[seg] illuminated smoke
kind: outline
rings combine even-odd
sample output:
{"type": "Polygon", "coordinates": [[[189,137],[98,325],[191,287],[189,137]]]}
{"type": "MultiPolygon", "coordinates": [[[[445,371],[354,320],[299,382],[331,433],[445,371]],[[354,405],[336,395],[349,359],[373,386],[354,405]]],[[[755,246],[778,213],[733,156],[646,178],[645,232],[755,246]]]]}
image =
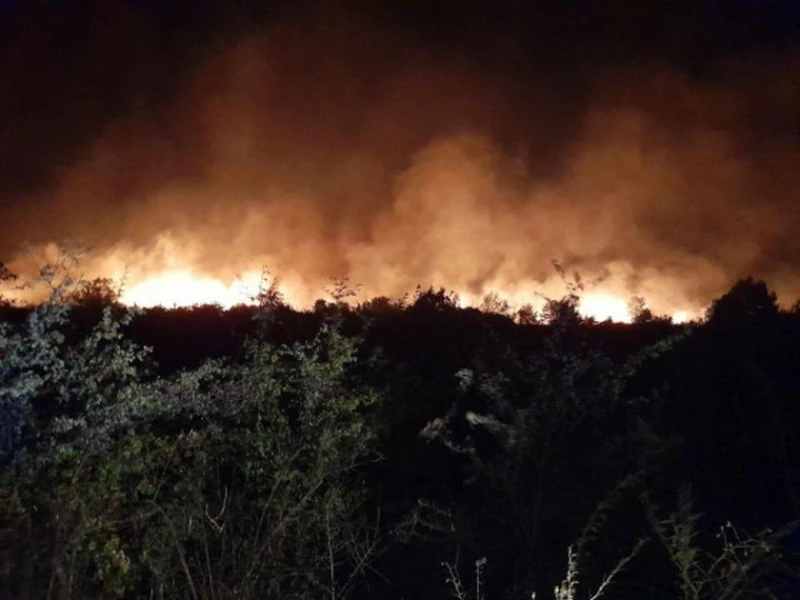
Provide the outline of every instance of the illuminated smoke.
{"type": "MultiPolygon", "coordinates": [[[[149,303],[161,293],[166,304],[215,300],[228,305],[257,281],[263,265],[279,276],[289,300],[308,307],[336,277],[360,284],[362,296],[401,296],[421,285],[454,289],[465,303],[478,305],[490,291],[517,305],[564,293],[564,283],[550,263],[555,260],[587,281],[584,311],[624,320],[629,297],[644,296],[655,313],[694,315],[742,276],[764,277],[787,304],[800,295],[798,223],[800,219],[800,149],[784,126],[798,122],[798,83],[785,81],[796,60],[786,56],[732,67],[713,83],[701,83],[665,69],[603,71],[581,79],[581,92],[540,81],[520,86],[512,69],[496,71],[452,55],[414,50],[409,40],[345,18],[334,25],[312,18],[284,23],[220,50],[183,74],[171,99],[156,107],[144,105],[107,125],[45,191],[21,195],[0,214],[6,254],[26,240],[39,244],[79,237],[96,249],[80,266],[85,277],[124,277],[128,300],[149,303]]],[[[18,255],[9,266],[26,269],[18,255]]]]}

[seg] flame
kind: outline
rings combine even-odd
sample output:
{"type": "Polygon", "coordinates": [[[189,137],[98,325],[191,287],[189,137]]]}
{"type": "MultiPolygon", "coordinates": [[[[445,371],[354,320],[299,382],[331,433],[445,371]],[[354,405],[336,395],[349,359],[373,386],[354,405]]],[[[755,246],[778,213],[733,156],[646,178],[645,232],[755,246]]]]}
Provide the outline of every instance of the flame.
{"type": "Polygon", "coordinates": [[[693,315],[690,311],[682,310],[673,313],[671,318],[673,322],[679,324],[686,323],[699,316],[699,314],[693,315]]]}
{"type": "MultiPolygon", "coordinates": [[[[120,300],[125,305],[146,308],[160,306],[168,308],[183,307],[206,304],[215,304],[227,309],[235,305],[254,304],[259,291],[268,282],[263,272],[252,270],[227,283],[221,279],[196,273],[189,267],[163,271],[144,278],[127,288],[121,295],[120,300]]],[[[608,321],[630,324],[633,320],[628,301],[624,296],[606,292],[589,292],[580,299],[579,312],[584,318],[591,318],[599,322],[608,321]]],[[[314,294],[309,292],[305,294],[298,293],[297,286],[279,284],[279,290],[292,306],[299,308],[310,308],[314,294]]],[[[531,299],[535,309],[541,310],[545,300],[540,296],[532,298],[517,292],[513,294],[499,289],[495,294],[501,300],[507,302],[510,308],[517,309],[531,299]]],[[[689,322],[701,314],[697,310],[675,310],[670,313],[671,320],[677,324],[689,322]]],[[[478,295],[466,293],[458,294],[462,307],[481,307],[481,301],[478,295]]],[[[323,296],[325,291],[321,290],[317,297],[323,296]]]]}
{"type": "Polygon", "coordinates": [[[626,300],[620,297],[602,293],[589,293],[580,300],[579,312],[585,317],[591,317],[598,321],[604,321],[609,320],[619,322],[632,322],[632,317],[626,300]]]}
{"type": "Polygon", "coordinates": [[[189,269],[164,272],[145,279],[123,292],[120,299],[123,304],[148,308],[156,306],[173,307],[183,307],[198,304],[218,304],[223,307],[227,308],[240,303],[247,302],[248,298],[240,282],[226,285],[222,280],[195,274],[189,269]]]}
{"type": "MultiPolygon", "coordinates": [[[[74,268],[84,281],[105,276],[123,284],[125,304],[168,307],[213,302],[225,307],[254,300],[263,264],[281,278],[280,290],[290,305],[303,310],[327,295],[331,277],[345,277],[362,288],[356,302],[379,296],[402,297],[418,285],[455,292],[463,305],[502,312],[529,304],[539,312],[545,300],[565,295],[564,274],[578,273],[585,285],[580,312],[597,320],[631,321],[628,299],[642,296],[654,314],[684,321],[701,316],[704,307],[746,273],[770,280],[782,303],[793,303],[800,289],[795,260],[800,153],[772,123],[794,122],[796,87],[784,85],[782,74],[796,71],[796,58],[736,65],[712,87],[665,68],[603,69],[555,86],[546,73],[520,81],[516,65],[498,70],[496,64],[414,47],[419,40],[390,35],[348,15],[299,11],[298,15],[222,45],[169,74],[171,92],[156,102],[135,102],[141,91],[125,85],[135,108],[112,118],[89,111],[51,139],[62,142],[89,125],[68,161],[57,152],[39,153],[28,174],[41,174],[40,185],[12,186],[12,196],[0,208],[0,258],[14,272],[32,279],[51,258],[17,269],[14,245],[74,239],[99,251],[74,268]],[[563,262],[561,274],[552,273],[550,258],[563,262]]],[[[40,129],[20,122],[21,148],[47,147],[40,129]]]]}
{"type": "MultiPolygon", "coordinates": [[[[121,245],[108,252],[82,255],[80,264],[71,267],[80,270],[69,274],[75,280],[89,281],[95,278],[108,278],[121,288],[120,301],[127,306],[173,308],[212,304],[228,309],[236,305],[251,305],[257,302],[259,292],[275,284],[283,298],[293,309],[311,309],[318,298],[332,300],[330,290],[337,286],[319,275],[308,276],[290,268],[284,273],[279,267],[276,280],[263,266],[271,263],[269,256],[243,262],[235,262],[221,271],[213,272],[199,266],[190,238],[179,241],[166,233],[152,246],[137,249],[121,245]]],[[[510,314],[527,305],[541,315],[547,299],[557,299],[565,295],[568,286],[562,275],[554,274],[542,280],[515,281],[499,277],[488,280],[477,289],[441,275],[435,282],[419,282],[422,287],[442,288],[456,294],[460,306],[510,314]]],[[[633,294],[622,282],[626,272],[614,273],[612,268],[612,275],[604,280],[587,278],[586,289],[581,295],[578,310],[582,316],[596,320],[629,323],[633,320],[629,302],[633,294]]],[[[698,307],[682,305],[679,298],[657,293],[661,288],[653,288],[642,294],[647,302],[652,302],[655,315],[670,315],[673,322],[680,323],[696,318],[703,313],[698,307]]],[[[40,264],[60,264],[64,261],[57,246],[50,244],[27,256],[26,260],[11,265],[13,272],[28,274],[27,281],[33,281],[40,264]]],[[[360,281],[354,280],[349,283],[355,293],[347,300],[353,304],[379,296],[399,298],[405,294],[397,285],[386,287],[385,280],[369,282],[362,287],[360,281]]],[[[44,299],[41,286],[32,285],[23,289],[0,289],[0,295],[23,304],[34,303],[44,299]]]]}
{"type": "MultiPolygon", "coordinates": [[[[158,306],[169,307],[185,307],[204,304],[215,304],[225,308],[243,304],[253,304],[260,287],[264,285],[264,275],[256,271],[249,271],[229,283],[211,276],[196,273],[190,268],[163,271],[144,278],[124,291],[120,299],[123,304],[148,308],[158,306]]],[[[579,311],[584,317],[602,321],[630,323],[632,319],[626,298],[609,293],[589,293],[580,300],[579,311]]],[[[309,308],[311,302],[299,300],[300,296],[285,285],[278,285],[281,292],[296,308],[309,308]]],[[[519,293],[511,294],[500,290],[495,292],[498,298],[507,302],[512,309],[519,308],[525,299],[519,293]]],[[[481,304],[477,295],[461,294],[454,290],[461,299],[461,305],[475,307],[481,304]]],[[[679,311],[672,317],[676,322],[688,320],[688,311],[679,311]]],[[[537,309],[545,302],[540,298],[534,300],[537,309]]]]}

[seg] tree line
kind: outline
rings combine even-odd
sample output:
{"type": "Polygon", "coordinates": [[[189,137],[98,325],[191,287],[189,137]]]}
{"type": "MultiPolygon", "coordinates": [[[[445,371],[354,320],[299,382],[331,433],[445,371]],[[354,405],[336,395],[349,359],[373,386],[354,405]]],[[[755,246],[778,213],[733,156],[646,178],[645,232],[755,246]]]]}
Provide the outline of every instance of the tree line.
{"type": "Polygon", "coordinates": [[[444,290],[421,290],[404,302],[381,298],[351,306],[345,285],[310,311],[295,311],[268,285],[253,307],[131,310],[119,304],[108,281],[75,284],[55,269],[42,271],[50,299],[30,308],[6,304],[0,311],[0,589],[11,598],[458,598],[462,599],[793,598],[798,596],[800,478],[800,310],[782,310],[764,281],[742,280],[712,304],[704,321],[680,325],[642,312],[634,324],[595,323],[576,312],[579,289],[547,304],[547,318],[522,318],[494,305],[465,310],[444,290]]]}

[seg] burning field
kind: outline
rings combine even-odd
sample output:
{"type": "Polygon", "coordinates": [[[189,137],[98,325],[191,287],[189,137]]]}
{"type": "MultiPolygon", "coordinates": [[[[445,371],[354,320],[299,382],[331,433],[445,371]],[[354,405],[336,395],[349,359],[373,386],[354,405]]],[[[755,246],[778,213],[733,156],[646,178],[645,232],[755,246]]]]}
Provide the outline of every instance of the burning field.
{"type": "Polygon", "coordinates": [[[0,258],[12,271],[29,275],[67,239],[91,248],[78,265],[82,278],[108,277],[123,282],[123,302],[148,306],[217,302],[226,307],[247,300],[266,268],[280,279],[281,290],[296,307],[310,306],[335,279],[348,279],[363,298],[405,295],[419,286],[452,289],[464,304],[479,305],[490,292],[516,306],[563,294],[565,283],[553,260],[584,282],[582,312],[600,319],[628,320],[628,300],[642,296],[655,314],[691,319],[740,278],[752,275],[766,280],[786,305],[800,297],[800,177],[800,87],[798,54],[768,50],[746,56],[715,56],[713,65],[698,75],[668,60],[603,58],[586,31],[561,40],[498,36],[472,31],[452,37],[418,33],[392,20],[347,8],[328,7],[277,13],[255,27],[229,27],[182,42],[182,53],[162,43],[158,33],[131,22],[132,8],[93,9],[92,18],[106,26],[76,41],[54,16],[22,15],[1,49],[9,66],[0,89],[0,131],[5,131],[0,159],[0,258]],[[63,53],[44,42],[66,39],[63,53]]]}

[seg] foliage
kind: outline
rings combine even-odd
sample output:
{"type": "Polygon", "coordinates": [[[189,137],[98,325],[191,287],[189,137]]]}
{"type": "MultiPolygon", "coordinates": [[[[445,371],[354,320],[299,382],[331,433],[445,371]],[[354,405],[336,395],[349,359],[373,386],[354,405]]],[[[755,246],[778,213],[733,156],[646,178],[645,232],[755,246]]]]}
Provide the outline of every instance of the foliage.
{"type": "Polygon", "coordinates": [[[71,292],[68,299],[70,303],[80,306],[89,307],[102,307],[119,304],[123,289],[120,285],[116,287],[114,281],[108,278],[96,278],[91,280],[78,282],[75,287],[71,292]]]}
{"type": "Polygon", "coordinates": [[[749,278],[738,282],[724,295],[712,303],[707,316],[712,323],[732,323],[745,324],[777,317],[779,310],[775,293],[770,291],[765,282],[749,278]]]}
{"type": "Polygon", "coordinates": [[[140,595],[203,598],[337,598],[349,595],[382,543],[374,513],[371,518],[358,470],[376,458],[365,412],[377,395],[348,375],[356,356],[356,342],[325,326],[311,341],[282,347],[251,339],[241,362],[208,361],[197,369],[159,380],[149,375],[146,349],[136,346],[122,335],[133,315],[107,306],[99,322],[82,338],[69,329],[72,307],[56,298],[32,310],[20,328],[3,323],[0,332],[4,444],[0,504],[3,565],[18,557],[16,568],[4,570],[2,586],[20,597],[125,597],[140,595]]]}
{"type": "MultiPolygon", "coordinates": [[[[422,432],[427,439],[439,439],[471,465],[464,483],[472,488],[474,500],[461,508],[462,528],[470,537],[463,541],[488,554],[490,562],[499,565],[498,582],[491,592],[511,597],[530,592],[534,585],[548,585],[555,566],[550,547],[555,536],[571,530],[576,534],[598,500],[616,481],[630,474],[631,460],[647,450],[629,430],[641,413],[643,404],[625,395],[626,384],[644,358],[635,356],[625,363],[615,363],[605,353],[576,337],[574,311],[553,312],[547,316],[552,319],[551,332],[533,353],[513,357],[494,373],[465,368],[457,373],[461,396],[447,416],[432,421],[422,432]],[[578,489],[585,490],[579,497],[573,492],[578,489]]],[[[561,303],[551,303],[574,307],[575,302],[570,296],[561,303]]]]}
{"type": "Polygon", "coordinates": [[[3,444],[0,448],[0,460],[6,462],[13,459],[22,449],[33,445],[65,442],[96,446],[123,422],[117,420],[119,411],[129,411],[135,403],[135,383],[144,375],[148,351],[133,344],[124,336],[124,328],[131,323],[134,312],[106,307],[96,325],[88,335],[76,337],[70,326],[71,307],[61,300],[61,291],[59,287],[49,300],[30,311],[24,324],[17,327],[5,322],[0,323],[0,399],[5,418],[2,424],[3,444]]]}
{"type": "Polygon", "coordinates": [[[293,312],[266,273],[257,306],[134,313],[115,302],[109,282],[72,283],[66,260],[41,270],[49,300],[31,309],[8,308],[0,325],[0,591],[21,598],[442,598],[553,598],[560,600],[623,598],[797,598],[791,582],[793,557],[787,532],[771,534],[797,512],[799,389],[796,367],[800,321],[778,309],[772,293],[758,282],[744,281],[714,305],[708,322],[682,326],[649,317],[642,301],[640,318],[631,327],[592,323],[577,314],[582,283],[577,277],[565,298],[550,300],[542,322],[532,309],[512,315],[497,297],[487,297],[483,312],[458,307],[458,298],[444,290],[420,289],[410,302],[377,299],[349,307],[350,285],[341,281],[316,313],[293,312]],[[693,489],[692,499],[674,491],[693,489]],[[475,569],[462,577],[460,564],[475,569]]]}
{"type": "Polygon", "coordinates": [[[490,293],[485,295],[479,307],[482,312],[498,314],[506,316],[510,316],[512,313],[512,308],[508,301],[504,299],[495,293],[490,293]]]}
{"type": "Polygon", "coordinates": [[[650,322],[655,318],[650,308],[648,307],[645,299],[639,296],[635,296],[628,302],[628,309],[632,319],[632,322],[638,324],[650,322]]]}
{"type": "Polygon", "coordinates": [[[458,304],[458,296],[452,292],[447,292],[443,287],[436,290],[430,288],[426,290],[418,286],[414,300],[411,306],[411,310],[419,312],[421,314],[436,314],[457,308],[458,304]]]}
{"type": "MultiPolygon", "coordinates": [[[[498,597],[528,597],[532,589],[556,585],[557,600],[578,598],[578,571],[587,581],[596,580],[596,590],[585,597],[604,598],[623,571],[637,568],[635,558],[646,551],[653,566],[661,564],[662,597],[670,597],[671,569],[690,552],[707,553],[704,543],[664,555],[648,548],[647,539],[676,540],[678,535],[647,517],[634,500],[652,485],[655,495],[665,495],[657,480],[674,468],[680,456],[680,439],[661,434],[649,423],[660,411],[659,393],[644,394],[632,384],[643,371],[692,337],[691,328],[634,353],[622,361],[614,361],[597,346],[587,343],[574,309],[578,299],[571,295],[549,305],[566,309],[549,311],[550,333],[533,354],[513,359],[494,372],[463,368],[457,375],[461,396],[446,416],[432,420],[422,431],[423,438],[439,440],[471,467],[463,483],[470,487],[472,501],[450,507],[461,517],[459,544],[487,556],[495,566],[494,585],[491,579],[483,587],[498,597]],[[568,572],[562,581],[552,581],[554,541],[571,538],[579,540],[569,548],[568,572]],[[629,551],[615,562],[601,559],[604,554],[616,555],[626,547],[629,551]],[[608,531],[609,522],[617,524],[617,531],[608,531]],[[588,519],[589,524],[581,530],[580,519],[588,519]],[[625,510],[624,520],[612,513],[625,510]],[[613,490],[629,489],[626,495],[613,490]]],[[[718,568],[733,568],[739,555],[729,543],[715,563],[718,568]]],[[[473,597],[456,578],[449,563],[449,582],[456,597],[473,597]]],[[[770,570],[772,557],[751,554],[752,569],[770,570]]],[[[741,596],[752,589],[744,583],[726,583],[741,596]]],[[[746,541],[738,540],[750,551],[762,534],[746,541]]],[[[715,595],[684,595],[695,600],[715,595]]],[[[720,575],[713,573],[706,576],[718,582],[720,575]]]]}
{"type": "Polygon", "coordinates": [[[778,534],[766,529],[752,536],[743,533],[729,521],[719,526],[713,542],[705,547],[697,542],[701,533],[698,524],[701,516],[693,511],[691,499],[684,488],[679,496],[677,509],[664,518],[660,518],[650,502],[645,502],[646,512],[656,538],[662,544],[677,575],[677,586],[682,600],[731,600],[743,598],[777,598],[770,588],[770,577],[781,571],[780,542],[795,525],[778,534]]]}
{"type": "Polygon", "coordinates": [[[19,287],[16,283],[19,279],[18,275],[8,269],[4,263],[0,262],[0,307],[6,307],[14,305],[13,299],[8,298],[4,295],[10,290],[15,287],[19,287]]]}

